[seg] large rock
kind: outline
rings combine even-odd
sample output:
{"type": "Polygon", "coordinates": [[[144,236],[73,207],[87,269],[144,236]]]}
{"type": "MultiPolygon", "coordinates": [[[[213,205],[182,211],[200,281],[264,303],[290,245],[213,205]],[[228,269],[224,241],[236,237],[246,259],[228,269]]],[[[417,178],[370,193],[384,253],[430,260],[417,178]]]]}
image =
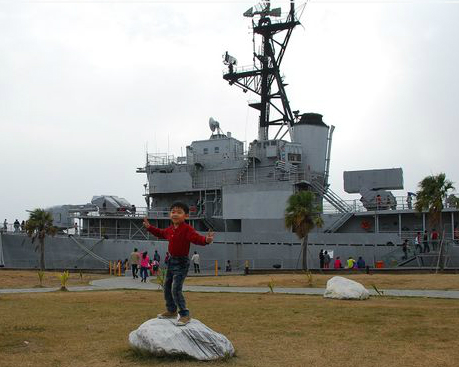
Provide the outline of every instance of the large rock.
{"type": "Polygon", "coordinates": [[[129,334],[129,342],[132,347],[143,351],[147,351],[155,355],[161,356],[168,355],[186,355],[201,360],[213,360],[234,355],[234,348],[231,342],[223,335],[212,330],[198,320],[192,319],[186,326],[176,326],[177,320],[155,318],[147,321],[129,334]]]}
{"type": "Polygon", "coordinates": [[[335,276],[327,281],[327,286],[324,295],[325,298],[346,299],[354,299],[363,300],[369,298],[369,292],[364,286],[359,283],[340,276],[335,276]]]}

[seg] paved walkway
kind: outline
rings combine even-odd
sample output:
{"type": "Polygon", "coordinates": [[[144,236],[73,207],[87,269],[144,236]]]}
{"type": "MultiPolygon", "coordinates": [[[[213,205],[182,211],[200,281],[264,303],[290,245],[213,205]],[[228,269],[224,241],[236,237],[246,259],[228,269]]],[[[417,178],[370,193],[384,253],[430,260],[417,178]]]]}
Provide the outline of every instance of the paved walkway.
{"type": "MultiPolygon", "coordinates": [[[[105,279],[95,280],[91,282],[89,286],[69,287],[69,291],[88,291],[103,290],[126,289],[151,290],[160,290],[159,284],[151,283],[141,283],[139,279],[135,280],[129,277],[111,277],[105,279]]],[[[459,291],[423,290],[398,290],[384,289],[382,293],[386,296],[409,297],[443,298],[450,299],[459,299],[459,291]]],[[[269,287],[228,287],[206,286],[184,286],[184,291],[196,292],[233,293],[265,293],[269,292],[269,287]]],[[[274,293],[283,294],[310,295],[323,295],[325,288],[274,288],[274,293]]],[[[57,291],[58,287],[54,288],[40,288],[18,289],[0,289],[0,294],[17,293],[39,293],[57,291]]],[[[377,295],[376,291],[369,289],[371,295],[377,295]]]]}

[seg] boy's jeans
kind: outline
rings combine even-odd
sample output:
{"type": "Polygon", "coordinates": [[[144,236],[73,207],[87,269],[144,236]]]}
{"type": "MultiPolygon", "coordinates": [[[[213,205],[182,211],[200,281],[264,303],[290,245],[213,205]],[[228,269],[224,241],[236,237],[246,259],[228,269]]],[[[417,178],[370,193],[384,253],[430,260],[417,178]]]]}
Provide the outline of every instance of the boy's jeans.
{"type": "Polygon", "coordinates": [[[171,312],[179,311],[180,316],[189,316],[189,311],[186,307],[186,302],[182,292],[183,284],[188,272],[190,261],[188,257],[172,257],[169,259],[164,286],[164,294],[167,310],[171,312]]]}

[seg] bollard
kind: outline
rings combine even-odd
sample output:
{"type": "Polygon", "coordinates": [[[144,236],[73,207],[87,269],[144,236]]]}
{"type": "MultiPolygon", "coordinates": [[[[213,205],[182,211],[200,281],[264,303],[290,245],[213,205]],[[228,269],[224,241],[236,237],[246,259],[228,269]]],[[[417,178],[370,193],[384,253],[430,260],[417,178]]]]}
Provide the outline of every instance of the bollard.
{"type": "Polygon", "coordinates": [[[218,260],[215,260],[215,276],[218,276],[218,260]]]}
{"type": "Polygon", "coordinates": [[[245,263],[244,274],[247,275],[249,274],[249,262],[247,259],[245,263]]]}

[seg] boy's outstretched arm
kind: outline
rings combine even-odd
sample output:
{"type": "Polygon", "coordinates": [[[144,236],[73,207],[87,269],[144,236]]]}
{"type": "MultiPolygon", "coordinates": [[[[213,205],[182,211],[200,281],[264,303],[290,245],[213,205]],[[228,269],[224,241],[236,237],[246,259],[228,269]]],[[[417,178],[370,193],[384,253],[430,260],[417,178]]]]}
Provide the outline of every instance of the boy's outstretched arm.
{"type": "Polygon", "coordinates": [[[151,233],[155,236],[159,238],[165,239],[165,231],[162,229],[160,229],[150,224],[147,217],[144,217],[143,224],[147,231],[151,233]]]}
{"type": "Polygon", "coordinates": [[[187,234],[187,238],[190,242],[195,244],[198,245],[204,246],[213,242],[214,233],[211,231],[208,232],[206,236],[200,235],[194,228],[190,227],[189,226],[190,229],[187,234]]]}

